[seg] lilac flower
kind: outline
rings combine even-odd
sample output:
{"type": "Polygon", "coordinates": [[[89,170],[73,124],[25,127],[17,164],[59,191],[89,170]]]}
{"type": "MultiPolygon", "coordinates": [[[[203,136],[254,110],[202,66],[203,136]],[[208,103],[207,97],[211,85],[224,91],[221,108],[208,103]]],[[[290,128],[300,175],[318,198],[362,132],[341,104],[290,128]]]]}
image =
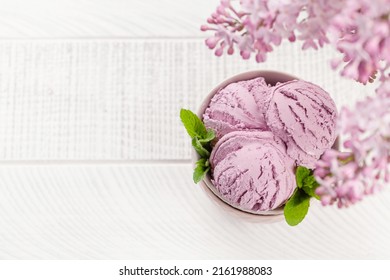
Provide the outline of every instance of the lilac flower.
{"type": "Polygon", "coordinates": [[[377,70],[381,74],[389,68],[390,60],[390,0],[348,0],[338,14],[333,18],[328,32],[335,35],[334,45],[338,51],[342,53],[343,58],[338,60],[339,63],[346,62],[341,74],[359,81],[366,84],[377,70]]]}
{"type": "Polygon", "coordinates": [[[221,56],[226,47],[228,54],[233,54],[235,45],[237,46],[243,59],[249,59],[253,52],[257,62],[261,62],[265,61],[267,53],[272,51],[274,46],[279,46],[283,38],[287,38],[292,41],[296,39],[293,31],[296,25],[296,20],[302,7],[296,5],[289,7],[282,3],[286,1],[246,0],[242,0],[238,9],[234,8],[231,0],[223,0],[207,21],[210,24],[201,26],[201,31],[214,31],[214,36],[207,39],[205,44],[211,49],[215,49],[215,55],[221,56]]]}
{"type": "Polygon", "coordinates": [[[237,48],[243,59],[249,59],[253,53],[257,62],[264,62],[268,54],[284,40],[301,41],[303,49],[313,48],[317,49],[326,44],[331,44],[340,52],[341,56],[330,61],[333,69],[341,67],[341,75],[354,79],[364,84],[378,77],[380,83],[375,97],[370,97],[361,102],[357,103],[354,111],[344,108],[341,112],[339,120],[339,131],[348,139],[343,143],[346,152],[331,150],[327,151],[319,162],[314,173],[320,185],[317,191],[324,205],[336,203],[340,207],[345,207],[355,203],[368,194],[374,193],[390,180],[390,0],[242,0],[238,1],[223,0],[208,20],[208,24],[201,27],[202,31],[213,31],[214,35],[206,40],[207,45],[219,57],[226,51],[230,56],[237,48]]]}
{"type": "Polygon", "coordinates": [[[325,44],[331,43],[341,54],[341,58],[337,58],[332,61],[332,68],[342,67],[341,74],[364,83],[372,80],[377,71],[381,77],[390,69],[390,0],[320,0],[316,1],[306,0],[243,0],[239,1],[222,0],[216,10],[207,21],[209,25],[202,25],[201,30],[214,32],[214,36],[207,39],[206,43],[209,48],[214,49],[217,56],[221,56],[225,51],[231,55],[237,47],[243,59],[249,59],[253,53],[257,62],[262,62],[266,60],[267,53],[271,52],[275,46],[279,46],[284,39],[292,42],[298,40],[303,42],[302,49],[312,48],[317,49],[325,44]]]}
{"type": "Polygon", "coordinates": [[[317,193],[321,198],[322,205],[337,203],[338,207],[346,207],[359,201],[366,195],[374,193],[379,190],[390,181],[390,91],[386,88],[375,96],[366,98],[365,100],[357,103],[354,111],[344,108],[341,112],[339,121],[341,133],[346,136],[348,140],[344,142],[344,148],[348,151],[343,153],[335,150],[327,150],[317,164],[314,174],[317,180],[320,185],[317,189],[317,193]]]}

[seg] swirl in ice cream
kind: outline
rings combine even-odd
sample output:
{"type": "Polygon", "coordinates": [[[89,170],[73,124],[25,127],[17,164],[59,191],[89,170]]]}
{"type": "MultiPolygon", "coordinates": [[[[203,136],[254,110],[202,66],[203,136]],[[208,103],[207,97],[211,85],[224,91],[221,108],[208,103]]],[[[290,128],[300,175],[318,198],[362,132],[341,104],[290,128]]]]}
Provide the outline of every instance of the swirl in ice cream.
{"type": "Polygon", "coordinates": [[[327,149],[331,148],[335,141],[336,137],[335,129],[337,116],[337,111],[336,106],[329,94],[324,90],[318,86],[305,81],[295,80],[277,86],[273,89],[272,96],[266,115],[266,121],[269,128],[273,133],[285,141],[287,148],[287,154],[291,157],[296,160],[297,165],[301,165],[310,168],[314,168],[316,162],[327,149]]]}
{"type": "Polygon", "coordinates": [[[233,131],[250,130],[267,130],[267,126],[265,120],[265,115],[271,95],[270,89],[265,82],[264,78],[261,77],[250,80],[232,83],[221,89],[214,95],[210,102],[210,103],[203,116],[203,121],[206,127],[212,129],[216,132],[217,139],[228,133],[233,131]]]}
{"type": "Polygon", "coordinates": [[[259,132],[238,131],[227,134],[218,141],[211,154],[210,161],[213,171],[213,183],[224,199],[242,209],[254,211],[266,211],[274,209],[284,204],[287,199],[291,196],[295,187],[294,162],[286,153],[286,148],[282,140],[269,131],[259,132]]]}

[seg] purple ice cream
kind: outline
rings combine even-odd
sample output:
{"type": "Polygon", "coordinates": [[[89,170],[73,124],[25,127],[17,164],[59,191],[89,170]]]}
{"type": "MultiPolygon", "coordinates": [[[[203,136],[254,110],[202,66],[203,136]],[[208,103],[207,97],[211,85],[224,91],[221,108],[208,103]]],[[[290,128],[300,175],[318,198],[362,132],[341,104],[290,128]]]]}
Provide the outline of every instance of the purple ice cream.
{"type": "Polygon", "coordinates": [[[275,87],[272,92],[272,97],[266,115],[266,121],[268,126],[271,131],[285,142],[287,147],[287,153],[291,158],[295,159],[297,165],[302,165],[310,168],[314,168],[316,162],[324,152],[334,144],[336,137],[335,128],[336,126],[337,112],[336,106],[329,94],[324,90],[318,86],[308,82],[298,80],[281,84],[275,87]]]}
{"type": "Polygon", "coordinates": [[[224,199],[233,205],[241,209],[259,212],[272,210],[282,206],[292,194],[296,186],[294,172],[294,162],[286,153],[286,147],[282,140],[271,132],[267,131],[236,131],[225,135],[218,141],[211,154],[210,159],[213,175],[213,183],[216,188],[224,199]]]}
{"type": "Polygon", "coordinates": [[[253,130],[267,130],[267,126],[265,120],[265,115],[271,96],[271,92],[263,77],[261,77],[250,80],[232,83],[221,89],[217,92],[211,100],[209,106],[206,110],[203,116],[203,122],[207,128],[212,129],[216,132],[217,139],[232,131],[253,130]]]}

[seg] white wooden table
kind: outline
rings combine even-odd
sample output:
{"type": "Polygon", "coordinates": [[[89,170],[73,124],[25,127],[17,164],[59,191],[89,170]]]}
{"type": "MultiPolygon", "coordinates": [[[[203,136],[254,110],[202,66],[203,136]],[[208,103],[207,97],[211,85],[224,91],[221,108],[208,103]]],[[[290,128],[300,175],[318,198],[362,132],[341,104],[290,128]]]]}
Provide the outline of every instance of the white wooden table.
{"type": "Polygon", "coordinates": [[[300,45],[284,45],[272,54],[264,65],[242,60],[238,56],[217,58],[203,45],[204,35],[198,29],[217,4],[217,0],[178,1],[170,0],[24,0],[0,0],[0,259],[212,259],[216,258],[233,259],[303,259],[390,258],[390,188],[347,210],[341,211],[332,207],[323,208],[315,202],[306,220],[299,227],[291,228],[283,222],[271,224],[250,223],[228,214],[216,206],[199,187],[193,184],[190,160],[190,142],[178,118],[180,107],[196,110],[207,92],[225,78],[241,72],[257,69],[281,70],[321,85],[331,93],[339,107],[364,97],[372,89],[341,78],[330,70],[328,60],[335,54],[330,50],[300,52],[300,45]]]}

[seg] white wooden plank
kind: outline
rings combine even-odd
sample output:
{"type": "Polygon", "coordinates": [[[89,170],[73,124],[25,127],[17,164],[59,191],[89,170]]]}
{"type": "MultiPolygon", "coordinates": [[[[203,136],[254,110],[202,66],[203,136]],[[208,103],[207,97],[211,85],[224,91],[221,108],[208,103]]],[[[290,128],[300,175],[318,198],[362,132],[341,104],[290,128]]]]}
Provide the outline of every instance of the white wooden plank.
{"type": "Polygon", "coordinates": [[[390,188],[343,212],[333,207],[323,208],[314,200],[307,219],[299,226],[292,229],[283,222],[268,224],[255,223],[240,219],[216,206],[202,190],[191,182],[191,169],[189,165],[72,165],[2,166],[0,170],[0,259],[184,259],[216,259],[244,259],[248,258],[267,259],[309,259],[390,258],[389,221],[390,206],[388,202],[390,198],[390,188]]]}
{"type": "Polygon", "coordinates": [[[328,61],[332,54],[331,50],[301,52],[298,45],[286,45],[277,50],[264,65],[250,61],[244,61],[237,57],[216,58],[204,45],[202,40],[159,40],[72,40],[0,41],[0,160],[132,160],[171,159],[188,160],[190,156],[190,147],[188,139],[178,117],[179,109],[185,107],[196,110],[207,93],[225,78],[244,71],[259,69],[271,69],[287,72],[324,86],[335,98],[338,105],[350,103],[362,96],[371,89],[342,78],[328,68],[328,61]]]}
{"type": "Polygon", "coordinates": [[[70,38],[101,37],[201,37],[200,25],[206,22],[206,18],[214,11],[219,1],[215,0],[199,0],[195,1],[187,0],[176,1],[171,0],[55,0],[1,0],[0,19],[0,38],[61,38],[66,37],[70,38]]]}

